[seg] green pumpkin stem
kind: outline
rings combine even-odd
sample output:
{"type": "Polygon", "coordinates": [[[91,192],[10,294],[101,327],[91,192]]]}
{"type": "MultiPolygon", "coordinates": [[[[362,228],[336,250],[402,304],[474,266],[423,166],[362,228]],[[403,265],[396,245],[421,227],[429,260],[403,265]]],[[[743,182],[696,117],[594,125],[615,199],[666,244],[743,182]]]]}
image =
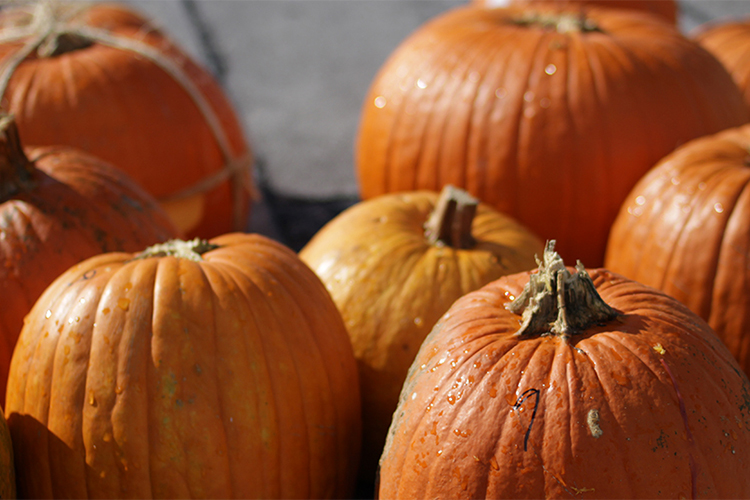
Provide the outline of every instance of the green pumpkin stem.
{"type": "Polygon", "coordinates": [[[151,246],[136,256],[135,259],[144,259],[154,257],[174,256],[180,258],[196,261],[203,260],[202,255],[209,251],[219,248],[220,246],[203,239],[197,238],[187,241],[176,239],[151,246]]]}
{"type": "Polygon", "coordinates": [[[547,242],[542,262],[537,259],[539,266],[539,272],[531,275],[530,280],[520,295],[509,304],[509,311],[522,315],[522,323],[516,335],[520,336],[543,335],[553,334],[565,339],[596,324],[604,323],[617,317],[619,313],[604,302],[597,291],[593,282],[580,261],[576,264],[576,272],[572,273],[566,268],[561,257],[554,250],[555,240],[547,242]]]}
{"type": "Polygon", "coordinates": [[[30,191],[35,188],[34,174],[36,169],[24,152],[15,120],[12,115],[0,113],[0,203],[8,200],[19,193],[30,191]]]}
{"type": "Polygon", "coordinates": [[[424,226],[426,239],[433,245],[445,245],[455,248],[466,249],[474,246],[475,241],[471,233],[471,227],[477,208],[478,200],[465,191],[447,184],[443,189],[433,211],[424,226]]]}

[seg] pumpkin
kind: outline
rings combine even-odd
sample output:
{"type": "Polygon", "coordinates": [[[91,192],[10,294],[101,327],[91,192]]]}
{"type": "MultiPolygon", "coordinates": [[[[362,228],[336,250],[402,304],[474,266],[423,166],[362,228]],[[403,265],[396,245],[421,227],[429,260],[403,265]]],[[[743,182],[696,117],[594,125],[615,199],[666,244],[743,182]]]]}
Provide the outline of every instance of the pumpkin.
{"type": "Polygon", "coordinates": [[[457,298],[503,275],[534,268],[534,255],[542,253],[543,244],[536,236],[515,221],[472,197],[462,190],[449,186],[441,192],[423,191],[384,195],[353,205],[326,224],[299,253],[301,259],[309,265],[323,281],[343,316],[359,367],[362,401],[363,437],[360,484],[374,483],[377,464],[408,368],[431,327],[457,298]]]}
{"type": "Polygon", "coordinates": [[[159,201],[181,231],[188,236],[211,237],[231,230],[246,230],[252,181],[249,171],[252,155],[233,107],[215,79],[146,18],[125,5],[75,2],[33,2],[0,9],[0,103],[4,109],[14,114],[25,140],[34,145],[66,145],[81,149],[122,169],[159,201]]]}
{"type": "Polygon", "coordinates": [[[625,197],[640,177],[660,159],[684,141],[748,122],[750,113],[742,104],[742,96],[725,68],[704,49],[655,16],[633,11],[597,8],[574,8],[553,4],[488,9],[472,4],[454,8],[426,22],[396,48],[374,79],[362,107],[356,147],[356,167],[362,200],[390,192],[420,189],[438,190],[445,184],[455,185],[512,217],[544,239],[557,239],[560,256],[570,261],[579,259],[594,267],[602,264],[608,231],[625,197]]]}
{"type": "Polygon", "coordinates": [[[750,383],[726,348],[703,320],[671,297],[605,269],[566,268],[552,241],[537,272],[508,275],[460,298],[438,322],[422,346],[405,383],[380,464],[380,498],[672,498],[747,498],[750,494],[750,383]]]}
{"type": "Polygon", "coordinates": [[[99,159],[70,147],[37,147],[24,149],[12,116],[0,114],[0,304],[0,401],[4,401],[7,373],[14,346],[23,325],[24,317],[46,287],[66,269],[84,259],[103,252],[124,250],[133,251],[177,236],[178,232],[154,199],[125,174],[99,159]]]}
{"type": "Polygon", "coordinates": [[[19,494],[29,498],[310,498],[351,497],[360,443],[360,402],[355,361],[341,316],[320,281],[293,251],[263,236],[234,232],[210,240],[170,241],[137,254],[107,252],[71,267],[46,289],[28,316],[12,360],[5,413],[16,453],[19,494]]]}
{"type": "Polygon", "coordinates": [[[724,19],[703,24],[696,29],[691,35],[694,40],[711,53],[725,66],[732,76],[735,82],[743,93],[746,105],[750,110],[750,61],[750,16],[742,19],[724,19]]]}
{"type": "Polygon", "coordinates": [[[750,241],[750,201],[747,190],[750,176],[750,124],[691,141],[663,159],[637,184],[625,201],[612,227],[605,260],[607,268],[650,286],[657,288],[676,298],[709,323],[737,359],[746,373],[750,373],[750,296],[747,292],[750,280],[746,254],[750,241]]]}
{"type": "Polygon", "coordinates": [[[629,9],[656,14],[663,17],[667,21],[676,26],[678,19],[679,6],[677,0],[472,0],[475,2],[490,8],[507,6],[509,4],[527,4],[546,3],[551,1],[569,6],[573,8],[580,7],[584,8],[591,6],[619,9],[629,9]]]}

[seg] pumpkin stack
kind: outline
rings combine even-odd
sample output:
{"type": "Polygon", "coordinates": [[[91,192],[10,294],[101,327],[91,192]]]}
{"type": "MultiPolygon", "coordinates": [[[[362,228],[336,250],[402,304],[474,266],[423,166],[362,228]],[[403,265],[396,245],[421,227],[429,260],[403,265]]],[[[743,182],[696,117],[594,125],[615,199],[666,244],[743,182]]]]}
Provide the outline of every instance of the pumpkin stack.
{"type": "Polygon", "coordinates": [[[26,314],[47,286],[68,268],[84,259],[104,252],[117,251],[132,251],[179,236],[178,232],[164,212],[153,198],[125,174],[99,159],[73,148],[59,146],[23,148],[14,119],[9,115],[0,115],[0,305],[0,401],[5,402],[6,377],[12,353],[26,314]]]}
{"type": "Polygon", "coordinates": [[[362,400],[363,440],[360,480],[362,487],[371,492],[390,421],[409,367],[431,327],[457,298],[503,275],[533,268],[535,255],[541,255],[543,243],[526,228],[460,189],[448,185],[442,192],[420,191],[383,195],[354,205],[325,225],[301,251],[300,256],[321,278],[343,316],[359,367],[362,400]]]}
{"type": "Polygon", "coordinates": [[[15,115],[20,130],[29,145],[66,145],[80,149],[110,163],[124,171],[160,202],[182,233],[188,236],[212,237],[229,231],[246,229],[252,185],[250,169],[252,155],[233,107],[216,81],[148,20],[125,5],[67,1],[63,2],[36,2],[0,9],[0,102],[5,110],[15,115]]]}
{"type": "Polygon", "coordinates": [[[373,81],[363,104],[357,141],[356,168],[363,200],[385,193],[421,189],[439,190],[445,183],[457,186],[514,218],[544,239],[557,239],[559,253],[570,262],[579,259],[595,267],[602,265],[609,229],[625,197],[644,173],[675,147],[694,138],[746,123],[750,118],[740,92],[727,71],[714,56],[659,17],[632,9],[611,9],[551,2],[490,9],[472,3],[449,11],[425,23],[395,50],[373,81]]]}

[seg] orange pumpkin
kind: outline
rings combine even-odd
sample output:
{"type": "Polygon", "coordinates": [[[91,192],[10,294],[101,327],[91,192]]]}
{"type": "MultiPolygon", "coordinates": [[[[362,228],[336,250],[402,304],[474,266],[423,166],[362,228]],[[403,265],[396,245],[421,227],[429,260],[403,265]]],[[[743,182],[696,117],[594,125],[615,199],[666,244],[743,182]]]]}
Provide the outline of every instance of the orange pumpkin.
{"type": "Polygon", "coordinates": [[[110,253],[95,256],[69,269],[50,285],[29,314],[12,360],[5,413],[14,443],[20,495],[29,498],[351,498],[360,444],[360,404],[356,365],[342,319],[319,279],[287,248],[259,235],[236,233],[210,239],[157,245],[140,254],[110,253]]]}
{"type": "Polygon", "coordinates": [[[47,286],[65,270],[84,259],[103,252],[116,251],[133,251],[177,236],[177,231],[155,200],[123,173],[100,160],[82,152],[66,147],[23,148],[12,116],[2,115],[0,119],[0,305],[0,401],[4,401],[7,373],[14,346],[23,325],[23,318],[47,286]]]}
{"type": "Polygon", "coordinates": [[[488,9],[472,4],[450,10],[423,25],[400,45],[380,69],[364,101],[357,141],[356,162],[361,197],[367,199],[384,193],[422,189],[438,190],[445,184],[454,184],[519,221],[544,239],[557,239],[560,254],[569,261],[580,259],[595,267],[602,264],[608,231],[621,204],[637,180],[661,158],[683,142],[750,121],[740,93],[725,68],[704,49],[655,16],[633,11],[595,8],[573,9],[554,4],[488,9]]]}
{"type": "Polygon", "coordinates": [[[300,252],[300,256],[322,279],[342,314],[358,361],[362,399],[363,439],[360,482],[367,485],[374,481],[378,461],[406,374],[422,342],[433,325],[457,298],[503,275],[533,268],[535,255],[541,255],[543,244],[536,236],[515,221],[471,197],[464,191],[447,186],[442,193],[423,191],[385,195],[353,205],[325,225],[300,252]]]}
{"type": "Polygon", "coordinates": [[[748,498],[750,494],[750,382],[709,326],[677,301],[654,289],[602,269],[567,268],[550,246],[537,273],[524,273],[503,277],[457,300],[429,334],[409,372],[381,460],[379,497],[388,499],[439,498],[463,499],[502,498],[748,498]]]}
{"type": "Polygon", "coordinates": [[[748,189],[750,179],[750,124],[691,141],[663,159],[636,185],[625,201],[612,227],[605,261],[608,268],[647,285],[655,287],[678,299],[709,323],[737,359],[746,373],[750,373],[750,276],[746,255],[750,248],[750,199],[748,189]]]}
{"type": "Polygon", "coordinates": [[[631,9],[639,11],[652,13],[661,16],[670,23],[676,25],[678,20],[679,5],[677,0],[472,0],[475,2],[490,8],[495,7],[502,7],[512,4],[528,4],[547,3],[551,1],[556,3],[563,4],[572,8],[585,8],[589,6],[601,7],[617,9],[631,9]]]}
{"type": "Polygon", "coordinates": [[[743,93],[746,105],[750,110],[750,16],[743,19],[724,19],[699,26],[690,36],[712,54],[726,67],[743,93]]]}
{"type": "Polygon", "coordinates": [[[15,114],[20,129],[27,143],[38,145],[69,145],[91,153],[125,171],[159,201],[181,231],[189,236],[209,237],[233,230],[246,230],[251,184],[250,166],[252,157],[233,107],[215,80],[148,20],[125,5],[75,2],[35,2],[0,10],[0,102],[5,110],[15,114]]]}

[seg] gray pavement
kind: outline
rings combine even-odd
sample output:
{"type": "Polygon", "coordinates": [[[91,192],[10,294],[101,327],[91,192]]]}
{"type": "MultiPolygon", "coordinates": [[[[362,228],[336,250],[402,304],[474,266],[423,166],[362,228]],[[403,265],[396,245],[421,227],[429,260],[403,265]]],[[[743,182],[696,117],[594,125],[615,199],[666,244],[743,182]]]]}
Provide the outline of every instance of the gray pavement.
{"type": "MultiPolygon", "coordinates": [[[[256,173],[264,197],[255,207],[249,230],[264,233],[298,250],[322,224],[358,199],[353,159],[355,136],[363,98],[378,69],[400,42],[427,20],[467,0],[128,0],[135,8],[148,15],[218,78],[237,108],[257,158],[256,173]]],[[[686,34],[703,23],[722,18],[750,16],[750,0],[681,0],[679,26],[686,34]]]]}

